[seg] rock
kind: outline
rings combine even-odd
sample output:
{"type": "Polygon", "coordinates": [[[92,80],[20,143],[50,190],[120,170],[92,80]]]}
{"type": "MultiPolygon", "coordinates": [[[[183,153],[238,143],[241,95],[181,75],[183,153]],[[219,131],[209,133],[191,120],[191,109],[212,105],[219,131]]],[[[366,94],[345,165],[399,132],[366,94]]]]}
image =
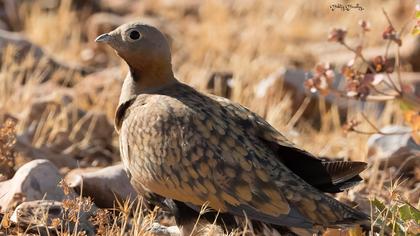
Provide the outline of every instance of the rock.
{"type": "Polygon", "coordinates": [[[21,121],[25,132],[18,135],[17,150],[29,159],[40,158],[47,158],[60,168],[64,167],[77,168],[76,160],[80,160],[79,164],[83,167],[88,165],[101,166],[109,165],[117,156],[112,143],[112,138],[114,130],[112,123],[109,121],[105,113],[92,111],[86,113],[85,111],[79,108],[79,104],[75,104],[73,100],[76,95],[67,92],[66,88],[64,91],[55,93],[48,96],[40,97],[35,97],[32,102],[21,114],[21,121]],[[42,133],[38,132],[42,129],[42,133]]]}
{"type": "Polygon", "coordinates": [[[417,204],[419,202],[420,196],[420,180],[411,190],[407,191],[404,192],[404,199],[407,199],[409,203],[417,204]]]}
{"type": "Polygon", "coordinates": [[[420,97],[420,73],[418,72],[402,72],[401,75],[402,81],[404,81],[404,83],[412,86],[412,91],[410,92],[413,92],[415,96],[420,97]]]}
{"type": "Polygon", "coordinates": [[[115,99],[109,99],[118,97],[121,89],[122,82],[121,78],[125,77],[119,67],[111,67],[98,72],[93,73],[85,77],[81,80],[74,86],[74,90],[77,96],[78,105],[81,107],[91,107],[98,104],[100,101],[105,102],[103,99],[108,99],[110,100],[106,100],[106,104],[112,104],[112,114],[114,113],[117,105],[115,99]]]}
{"type": "MultiPolygon", "coordinates": [[[[171,226],[169,227],[163,226],[158,223],[153,223],[151,227],[148,230],[149,233],[154,236],[177,236],[181,235],[179,228],[176,226],[171,226]]],[[[207,235],[209,234],[205,234],[203,235],[207,235]]]]}
{"type": "Polygon", "coordinates": [[[73,142],[73,144],[64,150],[63,154],[79,157],[82,161],[82,166],[86,166],[91,163],[94,166],[105,166],[111,164],[115,157],[112,145],[112,136],[114,132],[114,127],[103,112],[98,112],[90,111],[77,122],[72,128],[72,132],[70,133],[69,140],[73,142]]]}
{"type": "Polygon", "coordinates": [[[0,29],[3,30],[8,30],[8,26],[7,25],[4,21],[0,20],[0,29]]]}
{"type": "Polygon", "coordinates": [[[388,135],[379,134],[375,134],[370,137],[368,141],[368,157],[372,159],[377,159],[380,163],[380,168],[395,167],[402,173],[404,173],[412,171],[414,167],[420,165],[420,145],[416,144],[411,135],[411,128],[402,126],[392,125],[394,126],[387,126],[380,130],[383,133],[388,135]]]}
{"type": "MultiPolygon", "coordinates": [[[[261,103],[266,105],[259,109],[264,109],[264,107],[273,107],[269,104],[277,105],[286,95],[290,95],[292,101],[291,114],[295,114],[301,107],[305,107],[302,116],[308,120],[312,121],[312,123],[316,128],[321,120],[320,107],[320,95],[317,93],[310,93],[304,86],[305,81],[310,78],[310,74],[306,71],[298,69],[293,69],[281,68],[256,84],[254,91],[256,99],[262,99],[267,101],[261,101],[261,103]],[[310,98],[309,102],[304,100],[310,98]]],[[[330,109],[333,105],[337,107],[340,117],[340,121],[343,122],[347,119],[347,113],[349,109],[354,109],[362,108],[367,106],[371,109],[377,110],[380,114],[383,110],[385,103],[378,101],[367,101],[363,102],[330,94],[321,99],[325,99],[326,109],[330,109]]],[[[400,74],[402,79],[407,85],[412,85],[414,95],[420,95],[420,73],[415,73],[404,72],[400,74]]],[[[343,91],[345,90],[345,78],[336,70],[334,83],[332,85],[333,88],[343,91]]],[[[265,110],[259,110],[259,114],[266,114],[265,110]]]]}
{"type": "Polygon", "coordinates": [[[92,43],[92,46],[97,47],[97,45],[94,45],[94,41],[97,36],[103,33],[109,32],[116,28],[120,25],[128,21],[127,20],[124,16],[108,12],[100,12],[98,13],[92,14],[87,20],[87,31],[88,43],[92,43]]]}
{"type": "Polygon", "coordinates": [[[70,134],[72,140],[81,141],[84,139],[89,139],[86,141],[101,143],[108,143],[110,138],[114,132],[114,128],[112,124],[108,120],[105,114],[101,112],[90,111],[85,115],[77,122],[73,128],[73,132],[70,134]]]}
{"type": "Polygon", "coordinates": [[[41,226],[47,226],[51,225],[53,219],[58,218],[60,219],[63,213],[62,204],[61,202],[52,200],[36,200],[34,201],[24,202],[19,205],[14,211],[10,219],[12,222],[28,226],[30,224],[41,226]]]}
{"type": "Polygon", "coordinates": [[[131,185],[122,164],[116,165],[101,169],[83,171],[83,169],[76,169],[71,171],[66,175],[65,179],[69,186],[75,189],[78,193],[82,192],[84,196],[90,196],[97,206],[104,208],[112,208],[115,204],[115,198],[122,202],[128,199],[134,200],[138,195],[131,185]],[[80,190],[83,185],[83,191],[80,190]]]}
{"type": "Polygon", "coordinates": [[[107,49],[102,46],[95,43],[95,38],[99,35],[103,33],[110,32],[122,23],[127,21],[126,17],[108,12],[99,12],[91,15],[86,21],[86,27],[85,31],[87,32],[87,42],[89,47],[85,48],[81,53],[81,57],[84,62],[94,66],[98,66],[105,67],[108,62],[107,53],[106,55],[107,49]]]}
{"type": "Polygon", "coordinates": [[[120,15],[123,15],[135,12],[135,9],[137,9],[139,4],[138,2],[129,0],[100,0],[98,1],[100,6],[103,11],[111,11],[116,13],[120,15]]]}
{"type": "Polygon", "coordinates": [[[22,21],[21,17],[19,13],[19,9],[20,1],[14,0],[4,0],[0,2],[0,18],[4,23],[7,27],[4,29],[10,29],[14,31],[21,31],[22,29],[22,21]]]}
{"type": "MultiPolygon", "coordinates": [[[[350,51],[338,43],[334,44],[330,42],[318,42],[316,43],[308,43],[303,46],[303,51],[307,51],[312,55],[316,55],[317,59],[316,61],[323,62],[328,62],[332,63],[338,67],[336,68],[340,68],[354,58],[354,52],[350,51]]],[[[420,36],[412,36],[411,34],[404,38],[403,39],[403,43],[401,49],[401,58],[403,65],[408,64],[410,65],[412,70],[416,72],[420,72],[420,36]]],[[[363,54],[366,59],[370,60],[374,58],[379,55],[384,55],[386,48],[385,46],[378,46],[376,47],[369,47],[363,49],[363,54]]],[[[388,51],[388,58],[391,60],[395,60],[396,56],[396,50],[393,49],[388,51]]],[[[355,40],[350,40],[350,46],[352,43],[355,40]]]]}
{"type": "MultiPolygon", "coordinates": [[[[39,85],[36,90],[27,95],[31,97],[31,102],[26,105],[24,110],[19,115],[19,121],[20,119],[24,128],[29,130],[33,124],[42,121],[47,122],[50,120],[46,120],[45,113],[50,113],[50,119],[57,121],[63,119],[68,121],[68,126],[71,127],[80,119],[85,115],[84,111],[72,105],[75,97],[74,92],[67,88],[63,88],[51,83],[44,83],[46,84],[39,85]]],[[[32,140],[35,130],[31,130],[24,133],[32,140]]],[[[17,93],[17,96],[22,96],[25,94],[17,93]]]]}
{"type": "MultiPolygon", "coordinates": [[[[354,53],[350,51],[340,44],[324,41],[320,42],[312,43],[307,43],[302,45],[302,51],[305,51],[317,57],[317,62],[328,62],[333,64],[340,68],[354,58],[354,53]]],[[[376,47],[369,47],[363,49],[363,54],[366,59],[369,60],[379,55],[383,55],[385,51],[385,46],[380,46],[376,47]]],[[[395,58],[396,50],[389,50],[388,55],[390,59],[395,58]]],[[[351,45],[356,45],[358,39],[347,39],[348,43],[351,45]]]]}
{"type": "Polygon", "coordinates": [[[88,211],[85,209],[73,211],[73,209],[67,209],[64,203],[58,201],[48,200],[37,200],[22,203],[16,208],[11,217],[10,220],[21,228],[30,231],[35,230],[33,231],[43,230],[40,235],[49,235],[47,231],[52,232],[60,231],[61,229],[71,231],[69,232],[74,232],[75,228],[75,223],[71,218],[76,215],[73,213],[80,212],[78,219],[79,222],[78,227],[78,231],[84,230],[88,235],[94,235],[94,227],[89,220],[94,214],[96,207],[94,206],[87,207],[88,211]]]}
{"type": "Polygon", "coordinates": [[[67,167],[68,168],[77,168],[78,166],[77,160],[73,158],[73,156],[60,153],[53,153],[50,149],[46,148],[39,148],[33,147],[31,143],[26,139],[22,136],[18,136],[15,146],[15,150],[18,152],[18,156],[22,159],[29,160],[41,159],[45,159],[51,162],[59,168],[67,167]]]}
{"type": "MultiPolygon", "coordinates": [[[[0,182],[0,203],[1,211],[5,211],[12,207],[16,206],[16,204],[25,200],[25,201],[40,200],[40,199],[61,201],[65,196],[64,192],[58,185],[62,178],[59,173],[58,169],[48,160],[36,160],[29,162],[18,169],[12,179],[6,181],[0,182]]],[[[75,196],[73,192],[70,192],[70,196],[75,196]]]]}
{"type": "Polygon", "coordinates": [[[6,47],[11,45],[16,48],[17,52],[16,50],[15,58],[18,62],[24,59],[24,57],[28,55],[29,52],[31,52],[35,59],[38,60],[45,55],[44,51],[38,46],[34,44],[27,39],[21,34],[20,33],[12,32],[0,29],[0,58],[3,58],[5,51],[6,47]]]}
{"type": "Polygon", "coordinates": [[[66,166],[72,168],[77,168],[77,162],[73,156],[67,155],[61,152],[73,144],[69,138],[70,132],[77,120],[81,119],[85,113],[72,104],[74,95],[66,88],[62,88],[49,82],[38,86],[35,91],[27,96],[33,97],[31,103],[26,105],[26,109],[19,114],[20,125],[23,127],[23,132],[17,135],[16,146],[16,150],[19,156],[27,160],[40,159],[47,159],[60,168],[66,166]],[[53,92],[46,96],[48,90],[53,92]],[[48,119],[44,114],[49,114],[48,119]],[[42,134],[36,133],[42,130],[42,134]]]}
{"type": "MultiPolygon", "coordinates": [[[[314,43],[307,43],[302,46],[302,50],[318,57],[316,61],[323,62],[329,62],[335,64],[340,68],[354,58],[354,52],[350,51],[343,46],[337,43],[325,42],[318,42],[314,43]]],[[[400,57],[402,61],[402,65],[409,64],[414,72],[420,72],[420,35],[414,36],[409,34],[402,39],[402,45],[400,51],[400,57]]],[[[363,48],[363,56],[369,61],[379,55],[384,55],[386,48],[385,44],[381,46],[363,48]]],[[[388,51],[388,58],[395,61],[397,50],[393,48],[388,51]]],[[[353,39],[348,39],[350,45],[357,45],[359,39],[353,39]]]]}
{"type": "MultiPolygon", "coordinates": [[[[23,35],[19,33],[6,31],[0,29],[0,64],[3,63],[2,59],[6,56],[12,56],[14,60],[9,60],[14,63],[21,63],[26,57],[31,56],[33,57],[33,63],[30,63],[29,68],[23,68],[31,71],[35,68],[42,63],[45,68],[41,82],[44,82],[50,79],[53,72],[59,69],[64,71],[68,73],[76,72],[85,75],[94,72],[93,68],[83,66],[72,63],[66,62],[55,57],[54,55],[46,53],[41,47],[35,44],[30,41],[23,35]]],[[[69,83],[68,79],[62,78],[64,79],[58,81],[62,84],[67,84],[69,83]]],[[[25,67],[29,67],[26,64],[25,67]]]]}
{"type": "MultiPolygon", "coordinates": [[[[293,96],[291,114],[295,114],[305,101],[305,98],[309,97],[310,99],[306,105],[306,108],[303,112],[302,116],[311,121],[314,126],[319,126],[321,118],[319,103],[320,98],[318,94],[310,93],[307,90],[304,86],[305,80],[309,78],[308,72],[298,69],[292,69],[280,68],[265,79],[260,81],[256,86],[254,90],[257,99],[265,99],[267,103],[272,103],[274,105],[283,99],[288,93],[292,98],[293,96]]],[[[347,112],[348,104],[346,99],[330,95],[325,97],[326,105],[328,109],[333,105],[336,105],[340,114],[340,118],[344,121],[347,112]]],[[[337,78],[335,81],[333,86],[336,88],[343,86],[342,81],[345,80],[336,73],[337,78]]],[[[265,114],[267,111],[260,111],[261,114],[265,114]]],[[[267,104],[266,107],[271,107],[271,105],[267,104]]]]}

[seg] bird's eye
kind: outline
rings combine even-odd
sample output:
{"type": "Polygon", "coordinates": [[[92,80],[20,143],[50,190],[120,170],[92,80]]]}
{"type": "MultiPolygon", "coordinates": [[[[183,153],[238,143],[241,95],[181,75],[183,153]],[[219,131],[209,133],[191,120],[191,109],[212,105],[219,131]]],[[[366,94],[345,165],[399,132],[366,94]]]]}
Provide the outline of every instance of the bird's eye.
{"type": "Polygon", "coordinates": [[[135,40],[136,40],[140,38],[140,33],[138,31],[134,30],[130,32],[129,35],[130,39],[135,40]]]}

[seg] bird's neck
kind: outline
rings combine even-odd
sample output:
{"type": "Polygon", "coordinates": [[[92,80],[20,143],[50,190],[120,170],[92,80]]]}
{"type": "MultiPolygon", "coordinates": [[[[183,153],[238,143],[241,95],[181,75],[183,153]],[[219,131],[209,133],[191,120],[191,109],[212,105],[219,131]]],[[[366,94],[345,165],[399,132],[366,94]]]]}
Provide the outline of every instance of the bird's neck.
{"type": "Polygon", "coordinates": [[[129,64],[129,72],[132,79],[136,82],[136,86],[141,90],[145,90],[152,89],[171,83],[175,80],[172,69],[172,66],[170,62],[166,63],[161,62],[161,63],[154,62],[145,64],[142,63],[134,66],[129,64]]]}
{"type": "Polygon", "coordinates": [[[143,68],[129,66],[129,71],[123,83],[119,103],[121,104],[129,100],[137,95],[148,93],[154,93],[165,87],[178,83],[174,76],[172,71],[171,66],[167,67],[143,68]]]}

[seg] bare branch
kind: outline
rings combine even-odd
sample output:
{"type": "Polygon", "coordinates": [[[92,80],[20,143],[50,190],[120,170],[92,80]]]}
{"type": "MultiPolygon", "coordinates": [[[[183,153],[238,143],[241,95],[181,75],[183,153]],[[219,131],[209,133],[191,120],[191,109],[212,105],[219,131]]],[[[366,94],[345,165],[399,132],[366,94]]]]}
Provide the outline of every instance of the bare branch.
{"type": "MultiPolygon", "coordinates": [[[[385,73],[386,75],[386,77],[391,85],[392,85],[392,88],[399,94],[401,94],[401,90],[400,90],[392,79],[389,73],[385,73]]],[[[402,90],[402,87],[401,88],[402,90]]]]}
{"type": "MultiPolygon", "coordinates": [[[[399,98],[399,95],[369,95],[365,97],[366,102],[367,101],[382,102],[394,100],[399,98]]],[[[360,100],[360,97],[356,96],[348,96],[346,91],[337,90],[333,90],[333,93],[337,96],[349,99],[360,100]]]]}
{"type": "Polygon", "coordinates": [[[346,49],[347,49],[353,52],[356,56],[356,57],[360,57],[364,63],[366,63],[368,66],[370,71],[375,74],[376,72],[376,71],[364,57],[361,52],[358,52],[343,41],[343,42],[339,43],[346,47],[346,49]]]}
{"type": "Polygon", "coordinates": [[[382,10],[382,11],[386,18],[389,24],[392,28],[395,28],[392,23],[390,19],[390,18],[387,13],[384,9],[383,7],[382,10]]]}
{"type": "Polygon", "coordinates": [[[374,129],[376,133],[381,133],[380,129],[368,119],[367,115],[363,112],[361,112],[362,117],[363,117],[370,126],[374,129]]]}

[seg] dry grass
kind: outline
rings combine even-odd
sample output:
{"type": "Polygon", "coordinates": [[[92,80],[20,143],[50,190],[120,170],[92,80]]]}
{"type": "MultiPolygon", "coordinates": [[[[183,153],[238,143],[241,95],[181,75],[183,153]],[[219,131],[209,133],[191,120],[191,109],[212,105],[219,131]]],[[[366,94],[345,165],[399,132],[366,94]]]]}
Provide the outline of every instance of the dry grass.
{"type": "MultiPolygon", "coordinates": [[[[403,26],[412,19],[414,1],[359,1],[366,10],[345,12],[329,10],[330,2],[296,0],[292,1],[221,0],[198,2],[190,0],[176,1],[163,1],[145,0],[126,11],[126,20],[146,16],[158,17],[160,26],[171,36],[174,68],[177,78],[201,89],[205,89],[209,76],[216,71],[232,71],[234,84],[231,98],[264,116],[274,126],[299,146],[317,155],[367,161],[367,136],[354,133],[344,133],[341,128],[340,115],[337,107],[328,108],[323,98],[318,101],[321,117],[318,129],[313,127],[310,121],[301,117],[305,104],[297,113],[293,112],[293,96],[280,84],[263,97],[256,97],[255,90],[257,84],[283,67],[309,69],[313,67],[324,51],[329,52],[337,46],[331,45],[322,50],[329,28],[338,27],[356,28],[355,19],[365,19],[371,23],[372,29],[366,42],[368,46],[383,46],[380,36],[386,23],[381,12],[382,7],[388,11],[396,26],[403,26]]],[[[59,139],[61,135],[70,133],[82,118],[76,115],[77,111],[103,111],[112,122],[122,77],[126,68],[112,51],[92,44],[92,39],[86,31],[88,19],[93,12],[87,9],[75,10],[70,0],[63,0],[56,9],[46,11],[40,1],[26,2],[17,6],[23,35],[65,64],[76,64],[95,67],[99,70],[104,70],[99,66],[116,67],[117,73],[104,74],[104,87],[100,89],[78,86],[87,77],[60,69],[47,74],[49,63],[45,58],[36,59],[30,55],[18,64],[14,58],[15,49],[9,46],[2,54],[0,74],[0,122],[4,113],[18,118],[16,129],[19,135],[32,129],[31,144],[35,147],[48,147],[59,139]],[[35,100],[53,96],[55,103],[48,106],[38,119],[34,119],[25,113],[35,100]],[[68,88],[57,86],[64,81],[72,81],[75,86],[68,88]],[[70,94],[71,102],[67,101],[63,94],[70,94]],[[98,60],[97,56],[106,57],[105,62],[98,60]],[[46,79],[52,80],[46,84],[40,84],[46,79]]],[[[123,235],[129,225],[135,227],[129,229],[128,235],[138,235],[144,233],[151,220],[142,214],[139,207],[122,203],[118,210],[100,210],[93,221],[98,227],[100,235],[123,235]]],[[[366,198],[381,197],[386,200],[391,199],[385,187],[391,184],[388,171],[380,171],[375,163],[370,163],[370,169],[363,174],[369,180],[355,191],[366,198]]],[[[402,114],[397,104],[388,101],[381,116],[376,117],[377,107],[368,103],[363,110],[379,128],[391,124],[403,124],[402,114]]],[[[0,151],[7,150],[10,141],[2,142],[5,136],[8,141],[10,131],[0,131],[0,151]]],[[[349,106],[349,118],[360,118],[360,108],[349,106]]],[[[393,191],[401,194],[414,184],[409,181],[393,191]]],[[[112,141],[114,148],[118,150],[116,134],[112,141]]],[[[372,128],[367,124],[362,124],[361,129],[372,128]]],[[[355,29],[348,37],[356,38],[355,29]]],[[[9,123],[5,123],[5,129],[11,129],[9,123]]],[[[411,202],[418,207],[420,202],[411,202]]],[[[83,143],[83,139],[72,141],[83,143]]],[[[349,193],[343,193],[345,199],[349,193]]]]}

